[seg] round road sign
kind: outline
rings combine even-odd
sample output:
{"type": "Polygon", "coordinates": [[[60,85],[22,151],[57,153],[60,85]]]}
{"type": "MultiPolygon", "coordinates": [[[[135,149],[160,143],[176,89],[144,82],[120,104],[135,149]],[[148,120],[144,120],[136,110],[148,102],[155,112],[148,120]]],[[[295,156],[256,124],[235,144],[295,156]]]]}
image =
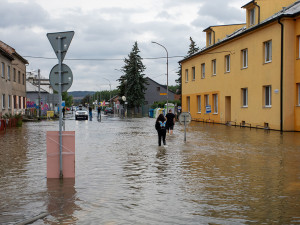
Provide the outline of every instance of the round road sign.
{"type": "MultiPolygon", "coordinates": [[[[68,90],[71,86],[73,81],[73,75],[71,70],[66,64],[62,64],[61,81],[61,91],[64,92],[68,90]]],[[[49,78],[51,86],[52,86],[53,90],[59,92],[59,66],[58,64],[54,66],[50,72],[49,78]]]]}
{"type": "Polygon", "coordinates": [[[185,124],[187,125],[191,122],[192,118],[190,113],[188,112],[182,112],[179,116],[179,122],[182,124],[186,123],[185,124]]]}

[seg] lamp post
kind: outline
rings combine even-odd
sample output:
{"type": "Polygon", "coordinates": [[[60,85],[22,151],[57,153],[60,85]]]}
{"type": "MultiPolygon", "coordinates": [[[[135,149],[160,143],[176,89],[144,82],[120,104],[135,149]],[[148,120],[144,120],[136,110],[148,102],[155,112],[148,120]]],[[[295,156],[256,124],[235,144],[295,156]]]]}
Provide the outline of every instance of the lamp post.
{"type": "Polygon", "coordinates": [[[108,81],[109,82],[110,90],[110,107],[111,105],[111,84],[110,80],[109,80],[105,78],[102,78],[108,81]]]}
{"type": "Polygon", "coordinates": [[[152,41],[152,43],[156,44],[164,48],[167,54],[167,112],[165,113],[168,113],[168,51],[167,50],[162,44],[152,41]]]}
{"type": "Polygon", "coordinates": [[[124,71],[119,69],[113,69],[122,73],[123,73],[123,78],[125,78],[123,81],[120,81],[125,85],[124,92],[124,96],[122,96],[122,98],[120,99],[122,99],[124,103],[123,108],[124,106],[124,115],[126,118],[127,114],[127,106],[126,108],[127,102],[127,92],[126,94],[127,90],[127,78],[125,76],[124,71]]]}

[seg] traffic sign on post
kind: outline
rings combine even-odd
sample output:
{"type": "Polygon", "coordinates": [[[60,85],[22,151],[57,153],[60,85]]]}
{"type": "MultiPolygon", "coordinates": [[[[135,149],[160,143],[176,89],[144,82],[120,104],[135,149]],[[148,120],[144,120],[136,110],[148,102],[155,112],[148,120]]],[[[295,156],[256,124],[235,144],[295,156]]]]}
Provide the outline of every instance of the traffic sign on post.
{"type": "Polygon", "coordinates": [[[192,118],[190,113],[188,112],[182,112],[179,116],[179,121],[182,125],[183,123],[185,128],[184,133],[184,140],[186,143],[186,126],[191,122],[192,118]]]}
{"type": "Polygon", "coordinates": [[[70,44],[72,40],[74,35],[74,31],[69,31],[67,32],[48,33],[47,32],[47,36],[51,44],[56,55],[59,60],[63,61],[70,44]],[[59,39],[63,40],[62,41],[62,45],[61,43],[62,48],[61,50],[59,49],[58,40],[59,39]],[[61,52],[61,57],[60,54],[60,50],[61,52]],[[59,58],[60,57],[62,58],[59,58]]]}
{"type": "MultiPolygon", "coordinates": [[[[62,92],[66,92],[71,86],[73,81],[73,75],[71,70],[66,64],[62,64],[62,69],[61,90],[62,92]]],[[[49,79],[51,85],[53,89],[54,90],[58,92],[59,92],[59,70],[59,66],[58,64],[54,66],[50,72],[49,79]]]]}
{"type": "Polygon", "coordinates": [[[181,124],[185,124],[187,125],[191,122],[192,118],[190,113],[188,112],[182,112],[179,116],[179,121],[181,124]]]}
{"type": "MultiPolygon", "coordinates": [[[[52,76],[50,72],[50,78],[51,78],[50,82],[53,88],[58,91],[59,101],[59,106],[61,106],[62,100],[62,92],[68,90],[72,84],[73,78],[71,70],[66,65],[62,64],[63,61],[70,44],[74,35],[74,31],[69,31],[67,32],[48,33],[47,36],[58,59],[58,63],[51,71],[53,75],[52,76]]],[[[63,179],[63,166],[62,147],[63,149],[62,142],[62,128],[63,124],[62,115],[62,107],[59,107],[59,142],[60,164],[60,172],[59,177],[63,179]]]]}

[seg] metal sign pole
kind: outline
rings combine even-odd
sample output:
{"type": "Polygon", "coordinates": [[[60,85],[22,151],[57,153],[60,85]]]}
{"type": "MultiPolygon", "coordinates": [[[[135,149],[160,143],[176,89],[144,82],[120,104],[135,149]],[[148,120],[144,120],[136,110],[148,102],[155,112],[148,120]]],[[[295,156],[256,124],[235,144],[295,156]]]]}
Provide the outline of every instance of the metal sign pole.
{"type": "Polygon", "coordinates": [[[63,178],[62,157],[62,85],[61,87],[62,83],[62,38],[60,35],[58,38],[58,55],[59,73],[59,80],[58,85],[59,89],[58,93],[59,97],[59,141],[60,159],[60,173],[59,177],[62,178],[63,178]]]}
{"type": "Polygon", "coordinates": [[[62,111],[62,92],[68,90],[71,86],[73,81],[73,77],[72,72],[68,66],[62,63],[74,35],[74,31],[67,31],[69,32],[47,33],[47,36],[58,59],[58,64],[53,67],[50,73],[49,80],[51,85],[54,90],[58,92],[59,102],[59,159],[60,163],[59,174],[59,178],[63,178],[63,160],[62,153],[63,155],[62,131],[63,127],[65,128],[63,124],[62,111]],[[58,78],[57,76],[58,73],[58,78]]]}

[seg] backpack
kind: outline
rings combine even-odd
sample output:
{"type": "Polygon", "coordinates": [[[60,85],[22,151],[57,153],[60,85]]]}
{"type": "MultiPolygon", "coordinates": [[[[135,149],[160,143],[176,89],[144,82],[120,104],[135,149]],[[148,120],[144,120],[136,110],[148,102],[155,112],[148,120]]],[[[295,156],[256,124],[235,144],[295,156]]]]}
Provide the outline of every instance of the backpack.
{"type": "Polygon", "coordinates": [[[165,129],[166,127],[166,121],[162,122],[163,121],[159,121],[160,127],[161,129],[165,129]]]}

